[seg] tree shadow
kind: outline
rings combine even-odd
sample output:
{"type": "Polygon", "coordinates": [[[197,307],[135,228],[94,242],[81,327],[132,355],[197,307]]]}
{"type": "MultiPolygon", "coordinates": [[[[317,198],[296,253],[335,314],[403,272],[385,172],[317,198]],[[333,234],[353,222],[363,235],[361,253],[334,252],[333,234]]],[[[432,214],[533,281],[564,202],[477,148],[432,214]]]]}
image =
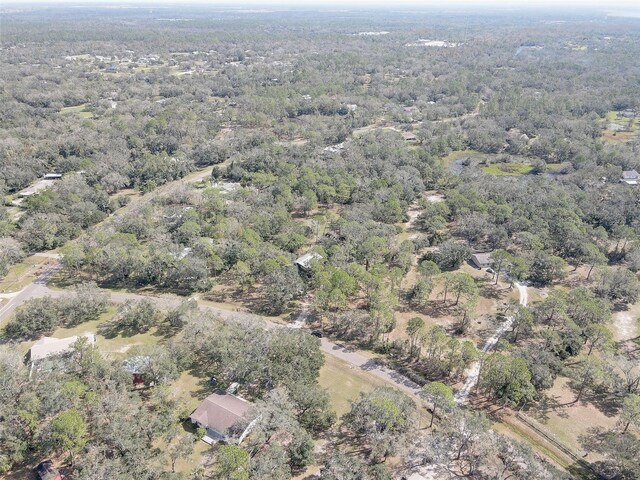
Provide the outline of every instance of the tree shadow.
{"type": "Polygon", "coordinates": [[[618,415],[621,408],[621,399],[608,394],[605,394],[597,392],[584,392],[583,397],[584,401],[592,404],[603,414],[608,417],[614,417],[618,415]]]}
{"type": "Polygon", "coordinates": [[[112,339],[119,336],[127,338],[140,334],[146,333],[151,329],[149,328],[142,331],[137,329],[130,325],[124,324],[117,319],[113,319],[108,321],[104,322],[97,326],[97,332],[101,335],[108,339],[112,339]]]}
{"type": "Polygon", "coordinates": [[[551,396],[545,393],[543,393],[540,399],[535,404],[535,408],[527,409],[527,413],[537,420],[543,423],[550,419],[550,414],[553,413],[562,418],[568,418],[569,416],[564,407],[568,406],[570,404],[561,404],[556,396],[551,396]]]}

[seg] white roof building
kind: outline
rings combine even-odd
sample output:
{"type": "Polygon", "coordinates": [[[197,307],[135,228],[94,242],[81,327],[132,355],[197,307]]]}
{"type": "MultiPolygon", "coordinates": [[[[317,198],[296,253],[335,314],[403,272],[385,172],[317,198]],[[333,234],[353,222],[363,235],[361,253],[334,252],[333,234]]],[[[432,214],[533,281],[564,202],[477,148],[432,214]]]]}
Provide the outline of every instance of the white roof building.
{"type": "Polygon", "coordinates": [[[29,352],[29,358],[32,363],[46,358],[67,353],[71,350],[72,346],[79,338],[83,337],[87,338],[90,344],[94,344],[96,340],[95,335],[91,333],[83,333],[85,334],[60,339],[52,337],[44,337],[35,343],[31,348],[29,352]]]}
{"type": "Polygon", "coordinates": [[[640,174],[635,170],[631,170],[629,171],[623,171],[622,176],[620,180],[620,182],[626,183],[632,185],[636,185],[640,183],[640,174]]]}
{"type": "Polygon", "coordinates": [[[318,260],[322,260],[323,256],[316,252],[310,252],[303,255],[296,260],[295,264],[299,266],[302,270],[306,271],[310,270],[313,261],[318,260]]]}

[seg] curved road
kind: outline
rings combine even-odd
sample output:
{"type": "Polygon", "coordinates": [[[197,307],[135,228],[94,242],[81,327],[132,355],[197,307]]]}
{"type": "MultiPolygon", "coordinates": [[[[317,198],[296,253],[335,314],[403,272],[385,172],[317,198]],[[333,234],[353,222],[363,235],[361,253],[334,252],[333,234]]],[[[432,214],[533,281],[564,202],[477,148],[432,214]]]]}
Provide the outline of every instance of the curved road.
{"type": "MultiPolygon", "coordinates": [[[[392,369],[380,365],[373,360],[363,355],[356,350],[342,344],[321,338],[321,351],[356,367],[360,368],[389,383],[406,393],[416,397],[420,390],[420,386],[392,369]]],[[[70,294],[65,290],[52,290],[45,285],[47,281],[60,267],[56,266],[17,293],[8,294],[4,297],[10,299],[8,303],[0,308],[0,326],[16,308],[29,299],[48,296],[55,298],[60,298],[70,294]]],[[[305,307],[293,323],[286,325],[273,322],[259,315],[247,312],[229,310],[199,302],[199,308],[215,313],[224,319],[257,322],[262,322],[272,328],[302,328],[310,316],[310,311],[305,307]]],[[[145,295],[104,290],[110,296],[110,300],[114,303],[122,303],[128,300],[152,299],[166,308],[176,307],[185,299],[178,297],[145,295]]]]}

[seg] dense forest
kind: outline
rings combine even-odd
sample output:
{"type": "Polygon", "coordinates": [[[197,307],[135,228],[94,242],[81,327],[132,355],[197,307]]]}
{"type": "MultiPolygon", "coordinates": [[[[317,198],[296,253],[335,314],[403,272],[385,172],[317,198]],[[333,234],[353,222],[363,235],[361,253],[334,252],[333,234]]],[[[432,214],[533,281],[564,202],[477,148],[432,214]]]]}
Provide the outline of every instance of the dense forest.
{"type": "Polygon", "coordinates": [[[640,39],[639,20],[596,12],[530,11],[521,12],[264,10],[197,8],[3,8],[0,43],[0,194],[0,386],[0,474],[25,479],[40,461],[49,457],[73,479],[224,479],[566,478],[640,479],[640,334],[636,319],[640,316],[640,39]],[[232,385],[258,412],[230,430],[228,444],[208,446],[188,420],[196,404],[220,387],[232,385]],[[35,341],[90,331],[98,336],[96,345],[82,340],[41,368],[26,354],[35,341]],[[144,357],[140,389],[122,365],[144,357]],[[50,271],[28,283],[31,266],[49,260],[50,271]],[[333,348],[362,355],[364,365],[333,348]]]}

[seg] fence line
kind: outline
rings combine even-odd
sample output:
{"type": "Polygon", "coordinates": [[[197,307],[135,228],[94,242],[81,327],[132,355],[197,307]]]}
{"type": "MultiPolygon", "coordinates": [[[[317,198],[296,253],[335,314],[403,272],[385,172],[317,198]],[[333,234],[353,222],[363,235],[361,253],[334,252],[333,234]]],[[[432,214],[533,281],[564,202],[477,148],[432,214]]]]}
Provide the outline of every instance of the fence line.
{"type": "Polygon", "coordinates": [[[607,480],[607,478],[598,472],[590,463],[586,461],[572,449],[564,444],[552,434],[547,432],[539,423],[521,412],[517,412],[516,417],[552,444],[557,448],[568,456],[583,468],[591,472],[597,478],[600,480],[607,480]]]}

